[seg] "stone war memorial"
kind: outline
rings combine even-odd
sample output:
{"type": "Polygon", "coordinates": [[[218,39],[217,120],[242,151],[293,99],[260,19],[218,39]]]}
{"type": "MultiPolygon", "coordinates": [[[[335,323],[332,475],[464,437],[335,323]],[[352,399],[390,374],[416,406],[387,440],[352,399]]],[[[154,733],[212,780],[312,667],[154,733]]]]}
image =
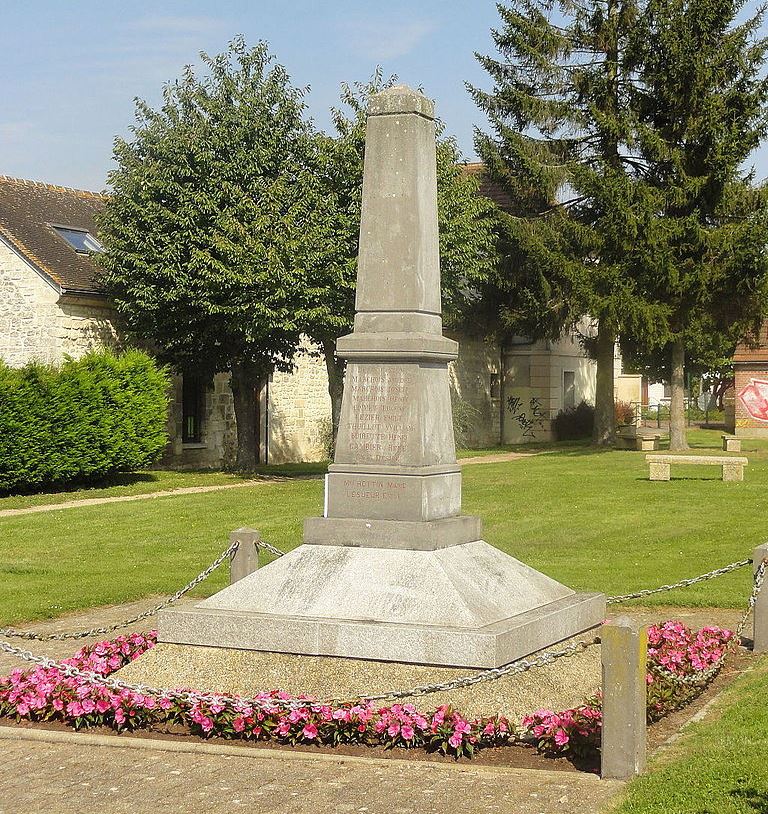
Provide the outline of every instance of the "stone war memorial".
{"type": "Polygon", "coordinates": [[[169,643],[446,666],[498,667],[598,625],[605,616],[605,596],[576,592],[483,541],[480,517],[461,515],[461,474],[456,460],[447,365],[458,357],[458,345],[442,335],[434,118],[432,101],[406,86],[394,86],[372,97],[367,125],[354,332],[338,340],[337,353],[348,363],[335,459],[326,476],[323,516],[305,519],[303,545],[191,607],[165,610],[159,616],[159,640],[169,643]]]}

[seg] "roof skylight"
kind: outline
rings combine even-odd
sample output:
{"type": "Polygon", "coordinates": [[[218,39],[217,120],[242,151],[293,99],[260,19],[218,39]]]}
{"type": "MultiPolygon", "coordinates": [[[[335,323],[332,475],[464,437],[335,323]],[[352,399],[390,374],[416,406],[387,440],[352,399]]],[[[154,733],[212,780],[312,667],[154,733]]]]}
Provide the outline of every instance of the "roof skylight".
{"type": "Polygon", "coordinates": [[[103,252],[104,248],[100,242],[87,230],[61,226],[56,225],[52,225],[53,230],[68,243],[77,253],[88,254],[92,252],[103,252]]]}

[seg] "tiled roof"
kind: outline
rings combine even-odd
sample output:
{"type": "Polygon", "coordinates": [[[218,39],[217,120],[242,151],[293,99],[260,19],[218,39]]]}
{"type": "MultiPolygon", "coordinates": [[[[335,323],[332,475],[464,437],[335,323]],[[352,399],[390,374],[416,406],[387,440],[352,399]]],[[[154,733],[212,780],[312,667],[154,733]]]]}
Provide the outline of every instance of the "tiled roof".
{"type": "Polygon", "coordinates": [[[489,177],[485,170],[485,165],[480,162],[462,164],[462,170],[467,174],[477,177],[479,182],[479,193],[493,201],[502,209],[509,212],[514,211],[514,205],[512,200],[508,193],[500,184],[489,177]]]}
{"type": "Polygon", "coordinates": [[[94,216],[103,208],[104,196],[96,193],[0,175],[0,236],[28,261],[49,277],[64,290],[92,293],[100,293],[95,280],[97,267],[88,255],[78,253],[51,228],[50,224],[86,230],[96,235],[94,216]]]}
{"type": "Polygon", "coordinates": [[[734,363],[741,363],[768,362],[768,320],[761,327],[758,335],[756,341],[739,343],[734,354],[733,359],[734,363]]]}

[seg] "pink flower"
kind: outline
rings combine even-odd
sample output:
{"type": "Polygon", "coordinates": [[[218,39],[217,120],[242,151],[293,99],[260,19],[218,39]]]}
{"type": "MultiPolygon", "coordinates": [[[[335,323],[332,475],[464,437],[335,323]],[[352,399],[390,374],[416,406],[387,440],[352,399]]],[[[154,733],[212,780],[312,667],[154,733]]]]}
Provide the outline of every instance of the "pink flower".
{"type": "Polygon", "coordinates": [[[559,729],[555,731],[554,739],[555,743],[559,746],[563,746],[568,743],[570,739],[568,735],[564,729],[559,729]]]}
{"type": "Polygon", "coordinates": [[[316,726],[311,723],[307,723],[304,727],[302,731],[302,735],[309,740],[317,738],[318,734],[318,730],[316,726]]]}

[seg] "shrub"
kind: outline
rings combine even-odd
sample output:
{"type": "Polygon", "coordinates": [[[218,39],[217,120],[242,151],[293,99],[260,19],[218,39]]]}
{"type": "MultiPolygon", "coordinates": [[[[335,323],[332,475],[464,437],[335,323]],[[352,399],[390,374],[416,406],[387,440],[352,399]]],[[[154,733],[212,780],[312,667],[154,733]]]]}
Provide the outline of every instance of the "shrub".
{"type": "Polygon", "coordinates": [[[635,418],[635,410],[632,404],[628,402],[620,400],[616,400],[614,406],[615,420],[616,426],[629,425],[634,424],[635,418]]]}
{"type": "Polygon", "coordinates": [[[552,421],[552,429],[555,440],[561,441],[568,440],[576,440],[591,437],[594,423],[594,407],[583,400],[575,407],[561,410],[552,421]]]}
{"type": "Polygon", "coordinates": [[[129,351],[119,355],[103,351],[90,353],[78,360],[68,360],[56,368],[34,363],[15,369],[0,363],[0,492],[25,491],[48,485],[90,480],[114,473],[134,470],[155,461],[167,442],[168,375],[144,352],[129,351]]]}

